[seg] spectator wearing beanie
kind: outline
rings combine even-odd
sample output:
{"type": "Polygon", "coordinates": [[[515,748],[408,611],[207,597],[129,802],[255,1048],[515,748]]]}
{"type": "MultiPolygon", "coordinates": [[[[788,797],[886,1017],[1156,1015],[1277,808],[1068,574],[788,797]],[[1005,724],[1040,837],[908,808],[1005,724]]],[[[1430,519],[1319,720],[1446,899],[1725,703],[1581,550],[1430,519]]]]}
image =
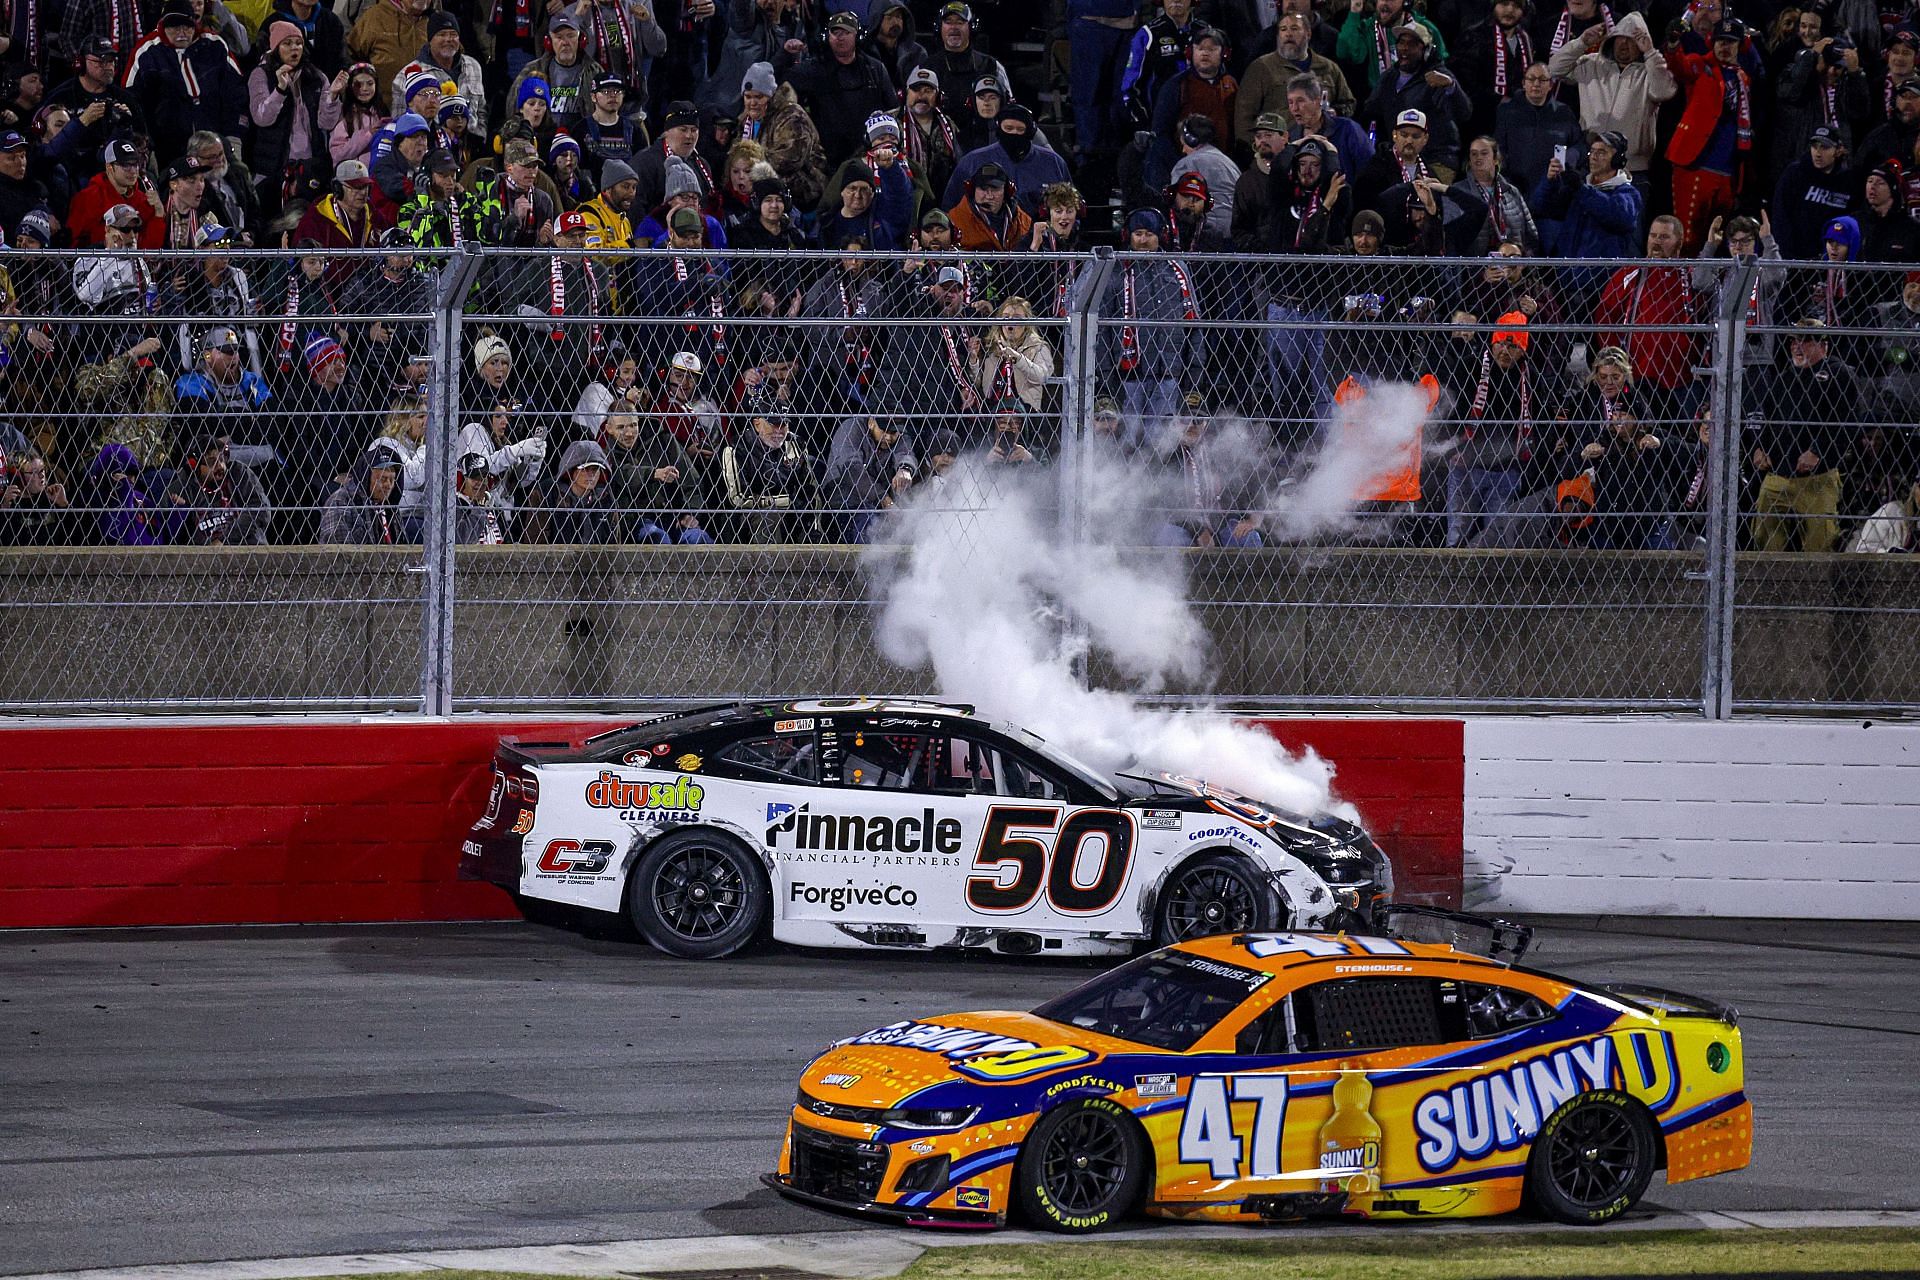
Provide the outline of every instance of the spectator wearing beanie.
{"type": "MultiPolygon", "coordinates": [[[[318,0],[280,0],[268,22],[285,21],[297,26],[305,37],[310,60],[331,79],[349,65],[346,54],[346,29],[342,20],[334,11],[332,5],[318,0]]],[[[243,56],[248,50],[242,46],[232,51],[243,56]]],[[[210,10],[216,8],[217,4],[211,0],[206,7],[210,10]]]]}
{"type": "Polygon", "coordinates": [[[487,101],[481,69],[476,60],[462,52],[459,22],[451,13],[441,10],[428,13],[425,24],[425,35],[414,56],[389,78],[391,102],[404,104],[406,81],[417,73],[428,72],[455,84],[457,93],[467,101],[474,118],[487,121],[487,101]]]}
{"type": "Polygon", "coordinates": [[[663,110],[659,139],[630,161],[638,180],[635,208],[651,211],[666,201],[669,160],[678,160],[690,167],[698,184],[703,207],[707,204],[715,185],[710,169],[698,154],[699,112],[691,102],[675,101],[663,110]]]}
{"type": "Polygon", "coordinates": [[[265,52],[248,77],[248,104],[252,125],[248,163],[253,174],[263,218],[273,220],[291,201],[311,199],[324,190],[332,169],[327,137],[342,115],[342,105],[335,89],[319,68],[306,60],[304,38],[294,24],[281,22],[269,25],[265,52]]]}

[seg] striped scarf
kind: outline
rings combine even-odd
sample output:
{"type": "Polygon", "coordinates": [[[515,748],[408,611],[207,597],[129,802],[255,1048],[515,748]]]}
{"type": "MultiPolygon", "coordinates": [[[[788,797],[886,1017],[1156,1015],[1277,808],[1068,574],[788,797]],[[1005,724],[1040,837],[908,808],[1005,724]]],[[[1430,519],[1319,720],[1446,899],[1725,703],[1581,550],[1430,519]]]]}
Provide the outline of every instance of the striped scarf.
{"type": "Polygon", "coordinates": [[[966,411],[976,410],[980,403],[977,391],[972,380],[967,374],[964,360],[960,356],[959,344],[952,326],[942,325],[941,330],[943,349],[949,371],[959,391],[961,408],[966,411]]]}
{"type": "Polygon", "coordinates": [[[290,269],[286,301],[283,311],[283,321],[278,334],[278,366],[283,375],[293,369],[293,349],[296,337],[297,321],[300,311],[302,272],[297,260],[290,269]]]}
{"type": "MultiPolygon", "coordinates": [[[[1464,439],[1471,440],[1475,437],[1474,423],[1484,420],[1489,406],[1492,375],[1491,344],[1482,353],[1480,369],[1468,421],[1463,428],[1464,439]]],[[[1516,452],[1519,459],[1524,462],[1530,459],[1533,431],[1530,388],[1527,366],[1524,361],[1518,366],[1519,389],[1519,416],[1517,424],[1520,445],[1516,452]]]]}
{"type": "MultiPolygon", "coordinates": [[[[713,323],[706,326],[711,350],[711,362],[717,366],[724,365],[726,358],[727,330],[724,324],[725,302],[721,291],[709,288],[706,295],[705,310],[713,323]]],[[[676,283],[685,286],[693,276],[686,257],[677,254],[670,260],[676,283]]],[[[702,308],[696,302],[683,311],[684,331],[691,335],[699,335],[703,325],[693,319],[702,308]]],[[[713,262],[704,259],[700,261],[701,275],[711,277],[714,273],[713,262]]]]}
{"type": "MultiPolygon", "coordinates": [[[[611,32],[605,21],[605,5],[596,2],[591,6],[596,45],[603,55],[602,61],[609,71],[617,74],[623,71],[637,74],[638,60],[630,13],[626,0],[617,0],[614,9],[619,36],[619,47],[627,64],[624,68],[615,66],[609,51],[612,46],[611,32]]],[[[628,87],[631,91],[637,88],[630,83],[628,87]]]]}
{"type": "MultiPolygon", "coordinates": [[[[1573,17],[1570,11],[1563,9],[1550,40],[1547,55],[1549,59],[1575,34],[1571,26],[1573,17]]],[[[1598,7],[1600,23],[1606,33],[1611,34],[1615,26],[1615,20],[1610,6],[1603,4],[1598,7]]]]}
{"type": "MultiPolygon", "coordinates": [[[[849,324],[842,329],[843,352],[846,363],[854,368],[859,382],[863,384],[867,381],[871,363],[867,327],[861,324],[849,324]]],[[[850,320],[863,320],[868,314],[864,293],[857,289],[849,290],[844,277],[837,282],[843,318],[850,320]]]]}
{"type": "Polygon", "coordinates": [[[937,132],[949,157],[955,157],[959,154],[957,140],[953,124],[947,116],[936,108],[932,112],[933,126],[924,132],[911,117],[911,112],[903,108],[899,113],[904,155],[915,167],[916,172],[929,173],[933,171],[933,148],[931,137],[937,132]]]}
{"type": "Polygon", "coordinates": [[[1496,26],[1494,34],[1495,39],[1494,93],[1496,100],[1503,101],[1509,96],[1509,84],[1514,83],[1509,76],[1509,59],[1516,56],[1519,67],[1523,69],[1533,62],[1531,38],[1523,27],[1516,27],[1513,32],[1518,36],[1519,50],[1517,55],[1509,53],[1509,34],[1496,26]]]}

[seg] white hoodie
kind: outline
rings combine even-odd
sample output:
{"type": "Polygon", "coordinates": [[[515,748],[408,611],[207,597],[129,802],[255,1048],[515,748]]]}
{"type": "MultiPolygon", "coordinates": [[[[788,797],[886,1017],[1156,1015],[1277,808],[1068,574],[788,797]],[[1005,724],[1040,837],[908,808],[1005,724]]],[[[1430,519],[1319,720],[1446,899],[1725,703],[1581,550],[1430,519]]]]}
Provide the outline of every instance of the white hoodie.
{"type": "Polygon", "coordinates": [[[1587,132],[1615,130],[1629,140],[1628,171],[1641,172],[1648,167],[1657,145],[1656,131],[1658,104],[1674,97],[1678,86],[1658,46],[1639,60],[1622,68],[1611,51],[1614,38],[1649,36],[1645,19],[1638,13],[1629,13],[1617,22],[1598,52],[1586,53],[1584,42],[1571,38],[1549,59],[1549,71],[1556,79],[1573,81],[1579,87],[1580,123],[1587,132]]]}

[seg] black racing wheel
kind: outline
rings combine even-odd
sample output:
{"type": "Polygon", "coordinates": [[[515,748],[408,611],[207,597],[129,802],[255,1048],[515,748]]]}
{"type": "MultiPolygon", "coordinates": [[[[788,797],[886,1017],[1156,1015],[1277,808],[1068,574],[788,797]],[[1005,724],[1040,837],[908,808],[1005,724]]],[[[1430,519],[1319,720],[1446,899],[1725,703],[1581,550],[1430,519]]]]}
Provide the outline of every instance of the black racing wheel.
{"type": "Polygon", "coordinates": [[[1149,1153],[1136,1121],[1126,1109],[1108,1098],[1083,1098],[1064,1103],[1045,1114],[1033,1127],[1021,1148],[1014,1179],[1013,1202],[1022,1216],[1036,1227],[1066,1233],[1086,1233],[1104,1228],[1132,1210],[1140,1200],[1148,1173],[1149,1153]]]}
{"type": "Polygon", "coordinates": [[[1658,1139],[1646,1108],[1631,1096],[1611,1090],[1581,1094],[1562,1105],[1544,1123],[1534,1140],[1527,1167],[1526,1186],[1534,1206],[1551,1219],[1572,1224],[1606,1223],[1629,1210],[1647,1189],[1658,1161],[1658,1139]]]}
{"type": "Polygon", "coordinates": [[[708,959],[730,955],[754,941],[770,917],[771,893],[763,867],[737,842],[722,833],[696,829],[673,833],[656,841],[636,863],[628,883],[628,910],[634,926],[654,948],[681,958],[708,959]]]}
{"type": "Polygon", "coordinates": [[[1230,855],[1207,855],[1189,861],[1175,870],[1161,889],[1155,909],[1154,940],[1160,946],[1189,939],[1236,932],[1273,930],[1282,927],[1283,911],[1277,892],[1263,874],[1242,857],[1230,855]]]}

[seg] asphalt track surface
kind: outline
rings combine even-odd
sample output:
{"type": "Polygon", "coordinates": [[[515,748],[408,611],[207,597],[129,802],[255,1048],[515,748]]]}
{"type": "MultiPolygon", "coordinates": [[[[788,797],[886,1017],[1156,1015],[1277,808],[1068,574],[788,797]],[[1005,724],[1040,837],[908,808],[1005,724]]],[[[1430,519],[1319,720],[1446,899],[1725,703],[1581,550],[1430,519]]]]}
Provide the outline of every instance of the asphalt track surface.
{"type": "MultiPolygon", "coordinates": [[[[674,961],[633,942],[543,924],[465,926],[17,933],[0,936],[0,1273],[260,1257],[867,1227],[778,1200],[756,1180],[774,1162],[798,1067],[829,1040],[907,1015],[1034,1004],[1084,978],[1097,966],[989,958],[899,958],[778,950],[706,965],[674,961]]],[[[1920,1103],[1920,927],[1610,920],[1558,922],[1543,929],[1532,962],[1585,979],[1648,981],[1731,1001],[1741,1009],[1757,1132],[1754,1166],[1742,1173],[1648,1193],[1653,1211],[1920,1208],[1920,1162],[1911,1134],[1920,1103]]]]}

